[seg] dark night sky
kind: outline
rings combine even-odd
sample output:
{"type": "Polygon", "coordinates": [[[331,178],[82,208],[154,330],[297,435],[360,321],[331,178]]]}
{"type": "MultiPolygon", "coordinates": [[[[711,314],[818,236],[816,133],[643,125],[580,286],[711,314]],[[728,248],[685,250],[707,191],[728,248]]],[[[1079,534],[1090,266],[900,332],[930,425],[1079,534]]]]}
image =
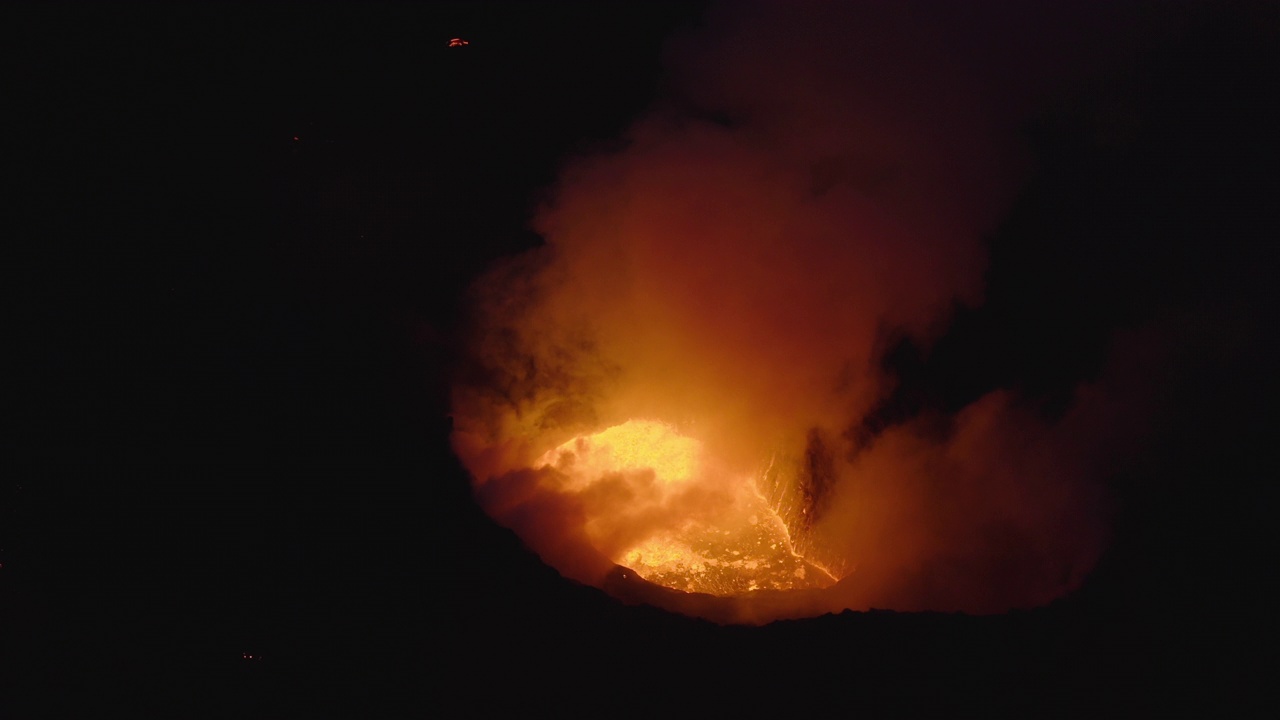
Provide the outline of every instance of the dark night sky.
{"type": "Polygon", "coordinates": [[[525,222],[564,157],[604,146],[663,92],[662,46],[673,30],[698,21],[699,5],[483,3],[379,6],[302,3],[263,6],[23,5],[7,20],[8,62],[9,272],[8,468],[0,485],[0,715],[63,716],[69,706],[178,714],[379,716],[439,712],[444,703],[470,703],[476,713],[550,706],[599,714],[696,707],[941,710],[965,704],[991,713],[1080,715],[1101,707],[1131,715],[1192,701],[1216,705],[1251,700],[1266,611],[1265,488],[1273,478],[1277,157],[1280,74],[1276,14],[1241,2],[1181,9],[1181,31],[1140,51],[1119,86],[1133,116],[1098,120],[1086,89],[1047,108],[1022,129],[1034,168],[992,242],[987,304],[964,314],[930,354],[905,346],[889,357],[904,379],[884,418],[961,405],[995,386],[1019,387],[1051,406],[1075,381],[1100,373],[1108,339],[1117,328],[1176,325],[1178,340],[1152,358],[1163,393],[1150,448],[1131,472],[1115,480],[1114,542],[1082,591],[1046,609],[987,618],[871,613],[782,623],[762,629],[723,628],[613,602],[600,592],[561,581],[473,506],[466,477],[448,451],[447,381],[461,327],[461,292],[489,262],[539,242],[525,222]]]}

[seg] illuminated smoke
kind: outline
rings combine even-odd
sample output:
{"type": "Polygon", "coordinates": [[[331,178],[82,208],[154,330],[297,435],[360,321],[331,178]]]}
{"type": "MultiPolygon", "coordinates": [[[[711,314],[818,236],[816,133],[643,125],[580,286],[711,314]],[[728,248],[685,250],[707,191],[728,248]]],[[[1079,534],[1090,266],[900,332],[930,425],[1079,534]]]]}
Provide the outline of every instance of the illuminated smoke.
{"type": "MultiPolygon", "coordinates": [[[[547,244],[496,266],[476,287],[472,361],[455,386],[453,446],[475,479],[480,504],[564,575],[636,599],[723,621],[757,621],[849,608],[993,611],[1048,602],[1080,584],[1104,543],[1096,457],[1107,437],[1107,401],[1098,386],[1082,387],[1066,418],[1049,425],[1004,391],[986,395],[953,416],[918,417],[856,442],[854,430],[895,385],[881,368],[886,337],[897,335],[925,346],[943,332],[956,306],[981,304],[986,237],[1007,209],[1018,179],[1017,148],[1004,140],[1033,95],[1021,81],[1033,56],[994,72],[1009,57],[966,54],[994,24],[970,18],[961,27],[890,4],[885,7],[763,5],[744,12],[736,2],[671,47],[677,94],[627,130],[624,149],[577,159],[568,166],[534,224],[547,244]],[[751,543],[777,551],[737,574],[724,569],[751,543]],[[708,546],[715,531],[732,539],[708,546]],[[636,581],[635,574],[673,590],[636,581]],[[736,597],[725,600],[679,590],[736,597]]],[[[1025,52],[1035,40],[1019,36],[1008,43],[1025,52]]]]}

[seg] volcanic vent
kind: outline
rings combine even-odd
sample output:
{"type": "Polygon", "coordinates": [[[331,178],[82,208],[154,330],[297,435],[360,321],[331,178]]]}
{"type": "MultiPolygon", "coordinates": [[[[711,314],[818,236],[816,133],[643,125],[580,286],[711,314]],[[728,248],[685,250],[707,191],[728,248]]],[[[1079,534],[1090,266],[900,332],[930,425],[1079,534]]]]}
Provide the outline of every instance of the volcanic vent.
{"type": "Polygon", "coordinates": [[[544,243],[496,263],[472,288],[467,342],[452,396],[453,447],[471,475],[479,504],[565,577],[608,589],[620,566],[672,592],[636,595],[678,611],[734,622],[758,622],[852,608],[1000,611],[1048,602],[1078,586],[1098,558],[1104,533],[1097,476],[1117,415],[1100,383],[1081,384],[1063,414],[1048,418],[1007,387],[983,385],[950,404],[880,417],[876,411],[904,385],[883,360],[899,339],[928,354],[959,312],[982,304],[989,237],[1007,210],[1020,178],[1005,131],[1018,122],[1033,42],[991,49],[998,32],[961,37],[956,22],[927,23],[900,5],[727,3],[712,12],[705,32],[691,33],[670,47],[673,98],[636,121],[610,149],[569,160],[531,223],[544,243]],[[711,596],[734,597],[729,612],[692,606],[711,596]]]}
{"type": "Polygon", "coordinates": [[[827,587],[840,579],[833,571],[801,553],[807,545],[792,538],[805,529],[780,503],[780,471],[774,458],[755,473],[736,475],[709,457],[702,443],[657,420],[631,420],[595,433],[577,437],[544,454],[534,465],[553,469],[563,489],[587,496],[586,533],[598,546],[614,548],[609,558],[654,583],[683,591],[732,596],[762,589],[783,590],[827,587]],[[617,526],[630,527],[647,516],[662,517],[660,527],[631,543],[618,544],[611,538],[617,526]],[[601,504],[589,501],[595,485],[613,485],[630,497],[630,502],[601,504]],[[703,502],[687,500],[700,494],[707,495],[703,502]]]}

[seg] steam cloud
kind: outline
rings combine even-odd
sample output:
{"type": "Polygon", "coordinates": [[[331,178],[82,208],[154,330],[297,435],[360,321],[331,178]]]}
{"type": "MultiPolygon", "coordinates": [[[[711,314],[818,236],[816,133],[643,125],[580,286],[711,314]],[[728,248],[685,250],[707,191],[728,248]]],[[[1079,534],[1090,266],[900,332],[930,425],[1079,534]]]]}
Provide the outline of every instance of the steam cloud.
{"type": "MultiPolygon", "coordinates": [[[[988,612],[1044,603],[1078,586],[1105,546],[1105,499],[1098,482],[1122,415],[1103,382],[1081,386],[1064,417],[1047,422],[1006,391],[991,392],[954,415],[918,417],[858,440],[855,429],[894,388],[895,378],[882,369],[887,337],[905,337],[924,347],[943,333],[957,306],[981,304],[988,237],[1009,207],[1022,171],[1013,129],[1051,85],[1070,75],[1055,70],[1071,32],[1060,19],[1043,12],[1036,32],[1007,17],[945,17],[900,3],[732,5],[713,10],[705,28],[675,40],[668,59],[675,75],[674,95],[628,129],[621,149],[575,159],[534,221],[547,244],[495,267],[476,287],[473,361],[456,385],[454,447],[476,480],[477,496],[488,512],[568,577],[606,587],[615,568],[584,536],[584,503],[626,503],[627,494],[582,497],[558,493],[533,460],[569,438],[636,418],[658,418],[692,428],[716,457],[733,467],[750,468],[771,452],[823,455],[823,483],[815,492],[811,534],[852,572],[833,588],[735,603],[662,595],[654,602],[721,620],[750,621],[872,607],[988,612]]],[[[648,516],[615,534],[639,537],[663,521],[648,516]]],[[[702,494],[688,503],[715,502],[702,494]]]]}

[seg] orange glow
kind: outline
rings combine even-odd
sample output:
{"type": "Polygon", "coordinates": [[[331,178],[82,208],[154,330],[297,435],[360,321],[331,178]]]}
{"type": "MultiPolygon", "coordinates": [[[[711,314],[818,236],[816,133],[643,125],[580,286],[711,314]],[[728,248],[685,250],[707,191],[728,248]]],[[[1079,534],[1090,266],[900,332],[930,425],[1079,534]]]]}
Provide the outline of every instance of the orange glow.
{"type": "MultiPolygon", "coordinates": [[[[633,601],[724,622],[760,622],[853,609],[995,612],[1044,604],[1079,587],[1104,547],[1104,479],[1138,424],[1116,401],[1137,384],[1107,376],[1079,385],[1067,410],[1048,417],[1030,400],[993,384],[946,403],[902,410],[893,404],[906,385],[885,359],[899,339],[928,354],[959,310],[982,304],[988,236],[997,229],[1017,185],[1017,151],[999,139],[1022,118],[988,102],[997,90],[914,34],[920,30],[907,14],[869,12],[861,3],[819,3],[794,12],[791,3],[753,4],[744,19],[673,47],[674,82],[699,112],[681,116],[682,102],[660,104],[606,151],[567,160],[532,222],[545,243],[497,263],[470,289],[470,319],[451,398],[452,446],[470,475],[479,505],[564,576],[633,601]],[[782,33],[788,53],[759,53],[782,33]]],[[[937,374],[957,376],[966,389],[974,360],[937,374]]]]}
{"type": "Polygon", "coordinates": [[[450,47],[457,47],[466,46],[470,44],[470,42],[466,40],[459,38],[454,37],[449,40],[447,46],[450,47]]]}
{"type": "Polygon", "coordinates": [[[707,454],[703,444],[666,424],[651,420],[630,420],[599,432],[575,438],[544,454],[533,465],[554,468],[564,479],[563,489],[579,494],[589,493],[596,483],[623,484],[629,503],[588,503],[587,534],[601,551],[607,551],[612,529],[630,524],[634,516],[657,512],[663,515],[662,523],[610,551],[610,559],[652,582],[683,591],[725,595],[736,595],[762,589],[783,590],[830,585],[838,579],[795,552],[787,527],[757,488],[758,476],[725,474],[707,454]],[[706,491],[721,498],[713,503],[687,503],[681,499],[696,491],[706,491]]]}
{"type": "Polygon", "coordinates": [[[702,446],[697,440],[679,435],[670,425],[648,420],[632,420],[591,435],[576,438],[545,454],[539,461],[539,465],[556,465],[580,483],[588,483],[606,473],[649,470],[663,483],[681,483],[690,481],[698,470],[702,446]]]}

